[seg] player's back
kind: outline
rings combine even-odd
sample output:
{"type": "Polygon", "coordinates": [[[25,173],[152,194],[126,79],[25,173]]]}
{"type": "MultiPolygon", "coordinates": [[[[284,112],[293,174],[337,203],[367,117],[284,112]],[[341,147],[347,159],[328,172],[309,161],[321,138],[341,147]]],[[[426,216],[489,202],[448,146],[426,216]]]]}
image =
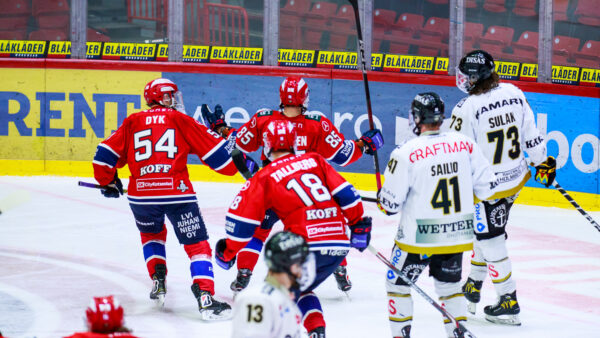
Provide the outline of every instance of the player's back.
{"type": "Polygon", "coordinates": [[[267,276],[267,280],[251,286],[243,290],[236,296],[232,322],[232,338],[276,338],[301,337],[302,320],[302,316],[297,306],[289,297],[289,292],[280,286],[267,276]]]}

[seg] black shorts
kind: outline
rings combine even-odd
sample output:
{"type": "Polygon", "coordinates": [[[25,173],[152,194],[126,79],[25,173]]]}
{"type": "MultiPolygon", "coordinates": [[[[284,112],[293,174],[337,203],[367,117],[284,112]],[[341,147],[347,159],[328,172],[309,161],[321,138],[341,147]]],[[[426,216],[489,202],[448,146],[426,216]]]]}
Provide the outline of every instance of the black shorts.
{"type": "MultiPolygon", "coordinates": [[[[405,259],[400,270],[415,283],[424,269],[429,265],[429,275],[433,277],[438,281],[451,283],[460,282],[462,271],[462,259],[463,253],[443,254],[433,255],[423,259],[420,254],[407,253],[394,246],[392,253],[393,258],[399,254],[405,255],[405,259]]],[[[388,273],[388,280],[396,279],[394,285],[408,285],[391,270],[388,273]]]]}
{"type": "MultiPolygon", "coordinates": [[[[490,239],[502,235],[506,236],[506,226],[508,221],[510,210],[516,198],[512,197],[503,198],[493,201],[482,201],[484,208],[488,231],[479,233],[480,232],[475,231],[476,239],[481,240],[490,239]]],[[[478,227],[479,223],[475,225],[478,227]]]]}

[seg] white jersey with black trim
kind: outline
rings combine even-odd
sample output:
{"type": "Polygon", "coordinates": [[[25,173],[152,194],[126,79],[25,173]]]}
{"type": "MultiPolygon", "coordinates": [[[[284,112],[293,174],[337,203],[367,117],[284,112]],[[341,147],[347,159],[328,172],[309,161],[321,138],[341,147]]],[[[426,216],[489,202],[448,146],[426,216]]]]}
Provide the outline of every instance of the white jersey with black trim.
{"type": "Polygon", "coordinates": [[[527,152],[529,159],[535,166],[546,160],[546,144],[535,123],[533,112],[521,90],[512,84],[500,83],[499,86],[486,93],[477,95],[471,95],[463,99],[454,107],[449,128],[473,138],[481,148],[485,156],[492,165],[493,170],[497,174],[499,185],[491,199],[507,197],[518,193],[526,182],[531,176],[523,151],[527,152]]]}
{"type": "Polygon", "coordinates": [[[236,297],[233,310],[232,338],[298,338],[302,337],[302,316],[300,310],[290,297],[289,292],[271,277],[267,277],[262,283],[247,288],[240,292],[236,297]]]}
{"type": "Polygon", "coordinates": [[[420,136],[412,139],[397,148],[392,152],[384,174],[386,179],[379,195],[380,206],[389,213],[401,212],[400,223],[395,243],[404,251],[420,254],[442,254],[462,252],[472,250],[473,235],[474,195],[483,200],[492,195],[495,182],[495,177],[491,167],[474,140],[464,135],[453,132],[426,132],[420,136]]]}

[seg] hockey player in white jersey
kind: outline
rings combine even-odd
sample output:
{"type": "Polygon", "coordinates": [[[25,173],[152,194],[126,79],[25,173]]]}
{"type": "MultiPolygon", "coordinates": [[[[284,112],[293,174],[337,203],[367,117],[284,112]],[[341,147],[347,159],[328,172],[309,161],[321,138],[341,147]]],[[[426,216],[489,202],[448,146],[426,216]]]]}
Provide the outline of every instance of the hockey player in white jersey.
{"type": "Polygon", "coordinates": [[[480,302],[480,290],[488,271],[500,300],[495,304],[484,308],[487,320],[497,323],[513,325],[520,325],[519,313],[520,309],[516,295],[516,284],[512,276],[512,269],[505,242],[507,237],[505,229],[507,224],[510,209],[519,192],[531,176],[529,168],[523,152],[527,152],[530,161],[536,168],[536,180],[549,187],[555,176],[556,160],[552,157],[546,158],[546,146],[543,137],[536,127],[533,113],[522,91],[514,85],[500,82],[494,67],[494,61],[491,55],[484,51],[476,50],[465,55],[461,60],[456,70],[456,83],[458,88],[470,95],[460,101],[453,109],[450,128],[471,137],[478,143],[498,178],[498,185],[493,196],[487,201],[479,202],[475,207],[475,239],[470,276],[462,288],[469,303],[469,311],[475,314],[475,303],[480,302]]]}
{"type": "MultiPolygon", "coordinates": [[[[420,93],[414,99],[408,116],[414,120],[414,133],[419,135],[393,150],[385,172],[385,182],[378,196],[380,210],[387,214],[401,213],[401,218],[390,261],[415,283],[427,265],[434,282],[436,292],[450,314],[459,321],[466,321],[466,302],[461,289],[462,253],[471,249],[474,237],[473,231],[474,195],[481,200],[492,196],[495,177],[490,165],[475,142],[469,137],[453,132],[439,132],[444,118],[444,103],[436,93],[420,93]]],[[[393,337],[409,338],[413,314],[413,303],[410,293],[410,287],[392,271],[388,269],[386,286],[388,298],[389,319],[393,337]]],[[[465,333],[459,331],[449,320],[444,319],[447,337],[463,337],[465,333]]]]}
{"type": "Polygon", "coordinates": [[[303,329],[302,315],[296,303],[292,298],[294,290],[299,290],[304,286],[309,286],[313,282],[316,275],[316,267],[314,258],[309,252],[309,246],[301,236],[287,231],[283,231],[272,236],[265,246],[265,260],[269,270],[265,281],[260,284],[244,289],[237,295],[233,311],[233,323],[232,338],[301,338],[303,329]]]}

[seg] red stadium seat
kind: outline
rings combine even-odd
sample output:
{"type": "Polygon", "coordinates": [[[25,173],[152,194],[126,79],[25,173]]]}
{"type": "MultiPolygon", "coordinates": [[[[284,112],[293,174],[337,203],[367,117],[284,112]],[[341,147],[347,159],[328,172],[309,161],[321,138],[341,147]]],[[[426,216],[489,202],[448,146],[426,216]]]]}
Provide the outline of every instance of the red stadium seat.
{"type": "Polygon", "coordinates": [[[337,4],[324,2],[315,2],[311,9],[306,15],[306,20],[305,25],[303,47],[310,49],[320,49],[320,41],[324,31],[328,31],[329,27],[327,24],[330,18],[334,17],[337,10],[337,4]]]}
{"type": "Polygon", "coordinates": [[[553,40],[553,56],[552,63],[558,65],[568,65],[572,63],[568,60],[572,58],[572,54],[579,49],[580,39],[571,37],[563,36],[555,36],[553,40]]]}
{"type": "Polygon", "coordinates": [[[449,0],[427,0],[428,2],[439,5],[444,5],[449,3],[449,0]]]}
{"type": "Polygon", "coordinates": [[[332,24],[333,28],[330,32],[329,50],[345,50],[348,42],[348,38],[355,38],[356,32],[354,14],[353,9],[351,5],[343,5],[338,10],[335,16],[331,18],[330,24],[332,24]]]}
{"type": "Polygon", "coordinates": [[[311,4],[310,0],[288,0],[284,7],[280,11],[280,44],[282,48],[300,48],[301,39],[301,25],[302,21],[309,10],[311,4]]]}
{"type": "MultiPolygon", "coordinates": [[[[425,23],[424,27],[419,30],[419,40],[443,43],[447,43],[449,35],[449,20],[444,18],[434,17],[430,17],[425,23]]],[[[417,55],[428,56],[438,56],[441,48],[432,47],[425,45],[420,45],[418,51],[417,55]]],[[[440,56],[446,56],[445,54],[440,56]]]]}
{"type": "Polygon", "coordinates": [[[494,56],[494,54],[502,54],[505,48],[511,45],[512,40],[514,35],[514,29],[510,27],[500,26],[490,26],[484,36],[480,40],[480,48],[486,51],[494,56]]]}
{"type": "Polygon", "coordinates": [[[576,8],[574,13],[576,21],[583,24],[587,25],[596,26],[600,26],[600,3],[596,0],[579,0],[576,8]]]}
{"type": "Polygon", "coordinates": [[[27,39],[27,31],[23,29],[24,30],[6,30],[0,31],[0,40],[23,40],[27,39]]]}
{"type": "Polygon", "coordinates": [[[528,63],[537,63],[538,57],[538,53],[539,33],[530,31],[524,31],[521,35],[518,41],[512,44],[513,51],[514,57],[513,55],[513,60],[528,63]]]}
{"type": "Polygon", "coordinates": [[[600,41],[588,40],[582,47],[580,51],[574,54],[575,60],[575,64],[580,67],[585,67],[589,68],[600,69],[600,41]]]}
{"type": "Polygon", "coordinates": [[[505,1],[506,0],[484,0],[483,7],[485,11],[496,13],[502,13],[506,12],[505,1]]]}
{"type": "Polygon", "coordinates": [[[468,52],[474,50],[478,44],[479,40],[483,35],[484,26],[480,23],[466,22],[464,29],[464,38],[463,47],[465,52],[468,52]]]}
{"type": "Polygon", "coordinates": [[[102,32],[96,30],[88,27],[87,30],[87,41],[102,42],[109,42],[111,41],[110,37],[109,37],[102,32]]]}
{"type": "Polygon", "coordinates": [[[554,0],[553,3],[554,20],[557,21],[569,21],[568,17],[567,16],[567,12],[569,4],[569,0],[554,0]]]}
{"type": "Polygon", "coordinates": [[[65,0],[33,0],[32,5],[33,16],[36,17],[39,28],[65,28],[69,26],[70,20],[69,3],[65,0]]]}
{"type": "Polygon", "coordinates": [[[394,23],[396,19],[396,12],[391,10],[381,9],[375,9],[373,17],[373,44],[372,51],[379,51],[382,40],[384,40],[386,32],[390,30],[394,23]]]}
{"type": "Polygon", "coordinates": [[[406,43],[406,39],[412,39],[422,27],[424,22],[424,17],[420,15],[409,13],[402,13],[391,27],[390,33],[386,37],[390,42],[390,52],[397,54],[407,54],[410,47],[410,43],[406,43]]]}
{"type": "Polygon", "coordinates": [[[63,41],[68,40],[68,38],[66,32],[62,30],[55,30],[50,29],[46,30],[40,30],[34,31],[29,34],[29,40],[52,41],[63,41]]]}
{"type": "Polygon", "coordinates": [[[466,0],[465,3],[465,7],[469,9],[477,8],[478,7],[477,0],[466,0]]]}
{"type": "Polygon", "coordinates": [[[538,15],[538,14],[535,8],[536,6],[536,1],[538,0],[516,0],[515,6],[514,7],[512,11],[515,14],[521,16],[530,17],[538,15]]]}
{"type": "Polygon", "coordinates": [[[27,26],[27,22],[31,14],[31,9],[30,9],[27,1],[23,0],[0,0],[0,7],[2,10],[0,13],[0,30],[4,30],[25,29],[27,26]]]}

